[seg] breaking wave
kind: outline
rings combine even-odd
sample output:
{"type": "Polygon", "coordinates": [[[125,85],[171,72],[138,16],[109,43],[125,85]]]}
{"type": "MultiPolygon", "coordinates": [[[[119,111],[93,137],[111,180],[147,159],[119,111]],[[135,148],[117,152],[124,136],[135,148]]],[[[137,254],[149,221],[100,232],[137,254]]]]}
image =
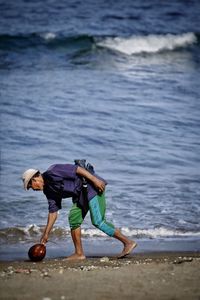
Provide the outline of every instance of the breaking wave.
{"type": "Polygon", "coordinates": [[[128,55],[131,55],[143,53],[156,53],[166,51],[171,51],[190,46],[198,42],[198,34],[193,33],[173,34],[158,35],[152,34],[145,36],[117,37],[104,37],[85,35],[65,36],[61,34],[50,32],[44,33],[34,33],[23,35],[0,35],[0,50],[15,51],[25,50],[29,48],[35,48],[55,50],[64,49],[67,51],[92,51],[97,48],[102,49],[107,49],[128,55]]]}
{"type": "Polygon", "coordinates": [[[124,54],[129,55],[137,54],[142,53],[156,53],[164,51],[172,51],[177,49],[186,47],[193,44],[197,42],[197,36],[193,33],[184,33],[186,34],[176,35],[171,34],[161,35],[153,35],[153,34],[146,36],[135,36],[127,38],[122,38],[118,37],[114,38],[107,38],[97,44],[101,46],[108,48],[112,50],[118,51],[124,54]]]}
{"type": "MultiPolygon", "coordinates": [[[[124,234],[130,237],[140,239],[145,238],[149,239],[160,238],[167,238],[200,237],[200,232],[189,231],[168,229],[164,227],[155,228],[151,229],[133,229],[126,227],[122,227],[121,229],[124,234]]],[[[8,228],[0,229],[0,241],[4,243],[10,243],[30,241],[36,239],[38,240],[42,233],[44,228],[43,226],[39,226],[32,224],[25,227],[12,227],[8,228]]],[[[66,228],[59,227],[55,227],[52,231],[51,236],[52,241],[57,239],[64,238],[70,235],[70,229],[66,228]]],[[[107,237],[104,233],[97,229],[93,228],[89,228],[87,229],[82,229],[82,236],[86,238],[101,237],[107,237]]]]}
{"type": "Polygon", "coordinates": [[[25,50],[31,48],[36,48],[45,49],[56,50],[64,48],[67,50],[69,48],[74,49],[90,49],[94,42],[94,37],[87,35],[82,35],[70,36],[66,37],[62,35],[51,32],[45,33],[35,33],[20,35],[10,35],[6,34],[4,35],[0,35],[0,49],[4,50],[13,51],[25,50]]]}

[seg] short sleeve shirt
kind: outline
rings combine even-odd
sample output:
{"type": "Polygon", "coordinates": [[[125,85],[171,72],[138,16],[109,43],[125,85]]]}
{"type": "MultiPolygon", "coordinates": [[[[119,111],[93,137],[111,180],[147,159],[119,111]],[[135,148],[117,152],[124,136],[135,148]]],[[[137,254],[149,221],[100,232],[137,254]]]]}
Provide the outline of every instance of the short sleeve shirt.
{"type": "MultiPolygon", "coordinates": [[[[47,171],[42,174],[44,181],[44,187],[43,192],[46,196],[48,201],[49,208],[49,212],[52,213],[57,211],[62,208],[62,198],[69,198],[76,199],[80,204],[83,203],[82,182],[81,177],[76,174],[77,169],[78,165],[66,164],[55,164],[50,166],[47,171]]],[[[92,184],[88,182],[88,199],[89,201],[98,194],[97,192],[92,184]]],[[[93,174],[102,180],[106,181],[95,174],[93,174]]]]}

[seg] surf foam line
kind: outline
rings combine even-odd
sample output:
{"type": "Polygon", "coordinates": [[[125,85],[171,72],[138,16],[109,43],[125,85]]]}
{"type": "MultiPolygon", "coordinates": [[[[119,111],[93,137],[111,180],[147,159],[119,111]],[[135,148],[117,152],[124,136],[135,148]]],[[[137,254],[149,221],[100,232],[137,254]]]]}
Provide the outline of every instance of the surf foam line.
{"type": "Polygon", "coordinates": [[[133,36],[128,38],[116,37],[111,38],[111,37],[105,39],[96,43],[98,44],[96,45],[106,48],[123,53],[123,54],[130,55],[144,53],[156,53],[166,51],[172,51],[177,49],[186,47],[195,43],[197,43],[197,36],[193,33],[183,33],[185,34],[173,35],[175,34],[157,35],[153,35],[153,34],[145,36],[133,36]]]}
{"type": "MultiPolygon", "coordinates": [[[[180,238],[189,237],[200,238],[200,231],[189,231],[177,229],[170,229],[163,227],[148,229],[134,229],[126,227],[121,227],[121,231],[126,235],[133,238],[152,238],[150,239],[159,238],[180,238]]],[[[31,224],[24,227],[16,227],[4,228],[0,229],[0,241],[4,243],[20,242],[27,241],[34,239],[38,240],[42,234],[45,226],[39,226],[35,224],[31,224]]],[[[51,233],[50,240],[61,239],[65,238],[70,236],[70,228],[58,227],[54,227],[51,233]]],[[[106,234],[95,228],[87,228],[89,229],[82,228],[82,236],[86,238],[106,237],[106,234]]]]}

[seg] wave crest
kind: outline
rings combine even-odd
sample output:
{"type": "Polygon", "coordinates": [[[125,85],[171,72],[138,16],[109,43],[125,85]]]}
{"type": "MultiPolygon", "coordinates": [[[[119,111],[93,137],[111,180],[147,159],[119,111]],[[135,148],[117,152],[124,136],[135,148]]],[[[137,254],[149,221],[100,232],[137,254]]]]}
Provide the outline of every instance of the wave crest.
{"type": "Polygon", "coordinates": [[[146,36],[135,36],[127,38],[122,38],[118,37],[112,38],[107,38],[97,43],[99,46],[103,47],[120,52],[127,55],[130,55],[142,53],[156,53],[168,50],[174,50],[179,48],[183,48],[189,45],[191,45],[197,42],[197,36],[193,33],[184,33],[186,34],[176,35],[171,34],[161,35],[153,35],[153,34],[146,36]]]}
{"type": "Polygon", "coordinates": [[[3,34],[5,35],[0,35],[0,49],[5,50],[14,51],[31,48],[37,48],[42,46],[45,49],[49,49],[54,50],[58,49],[63,48],[67,50],[69,48],[73,50],[90,49],[94,43],[94,39],[92,36],[86,35],[64,36],[61,34],[57,34],[53,32],[45,32],[43,33],[37,33],[13,35],[3,34]]]}
{"type": "Polygon", "coordinates": [[[44,33],[33,33],[25,35],[18,35],[14,36],[10,35],[0,35],[0,49],[5,50],[10,50],[15,51],[30,48],[37,48],[42,46],[42,49],[57,50],[62,49],[66,49],[66,51],[93,51],[95,47],[113,50],[127,55],[131,55],[143,53],[156,53],[164,51],[172,51],[181,48],[183,48],[198,42],[198,35],[191,33],[186,33],[178,35],[169,34],[163,35],[153,35],[153,34],[145,36],[134,36],[126,38],[120,37],[100,37],[85,35],[64,36],[61,34],[50,32],[44,33]]]}

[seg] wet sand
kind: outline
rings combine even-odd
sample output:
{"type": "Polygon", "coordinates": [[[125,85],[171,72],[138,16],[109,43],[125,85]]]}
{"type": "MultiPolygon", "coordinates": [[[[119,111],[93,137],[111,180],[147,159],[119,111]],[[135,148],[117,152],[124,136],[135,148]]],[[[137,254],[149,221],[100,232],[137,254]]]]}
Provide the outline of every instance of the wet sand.
{"type": "Polygon", "coordinates": [[[112,299],[118,300],[127,299],[153,299],[174,299],[200,300],[200,253],[195,252],[179,253],[162,253],[136,254],[123,259],[117,259],[113,256],[107,257],[90,257],[83,261],[75,262],[68,262],[62,258],[54,259],[46,259],[39,263],[35,263],[28,261],[0,261],[0,299],[23,299],[62,300],[93,299],[97,300],[112,299]]]}

